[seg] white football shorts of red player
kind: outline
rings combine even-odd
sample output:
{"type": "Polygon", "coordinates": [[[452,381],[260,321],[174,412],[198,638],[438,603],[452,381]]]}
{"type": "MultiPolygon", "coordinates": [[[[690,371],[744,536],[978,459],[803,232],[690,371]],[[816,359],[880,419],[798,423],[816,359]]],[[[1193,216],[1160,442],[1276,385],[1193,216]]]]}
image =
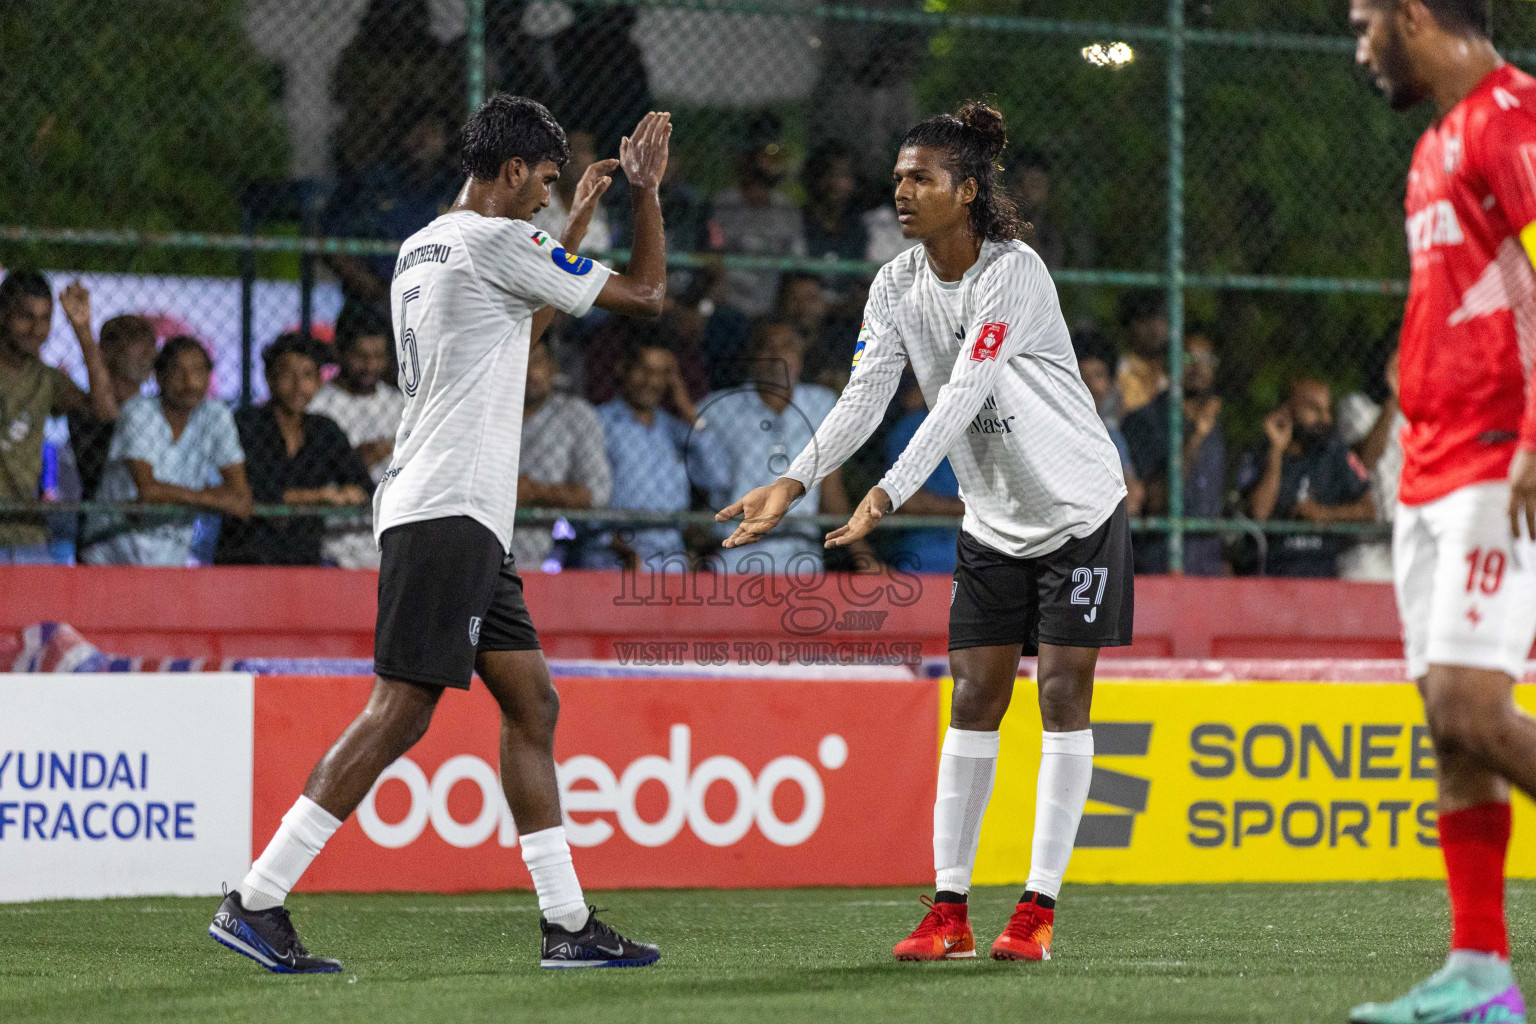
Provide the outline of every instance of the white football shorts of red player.
{"type": "Polygon", "coordinates": [[[1512,537],[1508,513],[1509,485],[1503,481],[1461,487],[1443,498],[1418,506],[1400,506],[1394,528],[1394,566],[1409,678],[1422,678],[1431,663],[1503,671],[1520,680],[1536,633],[1536,542],[1512,537]]]}

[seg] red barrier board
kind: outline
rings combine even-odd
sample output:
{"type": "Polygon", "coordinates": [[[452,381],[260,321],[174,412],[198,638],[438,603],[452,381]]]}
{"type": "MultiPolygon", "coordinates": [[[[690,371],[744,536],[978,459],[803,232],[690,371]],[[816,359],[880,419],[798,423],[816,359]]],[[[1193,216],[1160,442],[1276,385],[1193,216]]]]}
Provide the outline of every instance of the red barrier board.
{"type": "MultiPolygon", "coordinates": [[[[937,682],[589,679],[560,679],[562,705],[555,752],[577,873],[587,887],[745,887],[921,884],[932,874],[928,831],[911,825],[929,820],[936,783],[937,682]]],[[[314,891],[466,891],[530,886],[497,779],[499,710],[478,682],[471,692],[445,692],[427,736],[391,769],[304,876],[299,888],[314,891]]],[[[302,788],[312,766],[365,704],[371,681],[357,678],[263,677],[256,682],[253,853],[262,850],[302,788]]]]}

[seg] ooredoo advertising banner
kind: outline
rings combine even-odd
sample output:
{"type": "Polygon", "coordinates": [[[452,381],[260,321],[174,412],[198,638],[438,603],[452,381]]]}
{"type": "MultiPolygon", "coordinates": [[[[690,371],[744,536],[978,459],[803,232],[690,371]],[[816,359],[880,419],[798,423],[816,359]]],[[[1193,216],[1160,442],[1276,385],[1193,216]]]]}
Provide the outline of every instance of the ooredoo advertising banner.
{"type": "MultiPolygon", "coordinates": [[[[1444,877],[1436,832],[1435,759],[1417,690],[1404,683],[1251,683],[1099,680],[1095,686],[1093,717],[1096,750],[1089,799],[1068,876],[1072,881],[1129,883],[1362,880],[1444,877]]],[[[977,884],[1020,884],[1027,878],[1041,737],[1033,684],[1021,678],[1002,730],[1002,750],[994,795],[983,826],[975,876],[977,884]]],[[[1536,877],[1536,812],[1519,797],[1508,867],[1512,877],[1536,877]]],[[[1536,686],[1519,686],[1515,692],[1521,705],[1536,708],[1536,686]]]]}
{"type": "Polygon", "coordinates": [[[17,675],[0,676],[0,901],[163,894],[207,895],[241,879],[249,862],[251,837],[252,676],[239,674],[177,675],[17,675]]]}
{"type": "MultiPolygon", "coordinates": [[[[929,822],[936,781],[937,685],[934,681],[563,678],[555,757],[567,832],[581,880],[589,887],[738,887],[925,883],[931,874],[929,822]]],[[[471,890],[530,886],[498,778],[500,713],[490,694],[477,684],[471,692],[446,691],[425,738],[392,766],[300,882],[309,890],[471,890]]],[[[266,677],[256,684],[255,848],[274,833],[316,761],[366,703],[371,680],[266,677]]]]}

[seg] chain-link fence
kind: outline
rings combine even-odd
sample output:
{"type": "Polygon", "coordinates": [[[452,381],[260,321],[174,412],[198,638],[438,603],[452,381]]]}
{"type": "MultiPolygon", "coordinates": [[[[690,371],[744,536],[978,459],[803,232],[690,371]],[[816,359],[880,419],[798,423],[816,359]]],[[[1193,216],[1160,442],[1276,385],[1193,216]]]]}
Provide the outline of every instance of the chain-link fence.
{"type": "MultiPolygon", "coordinates": [[[[573,159],[539,225],[558,235],[577,177],[653,106],[674,112],[674,158],[663,191],[672,269],[668,313],[650,325],[596,315],[556,324],[530,373],[517,556],[522,566],[675,565],[719,552],[709,510],[783,469],[846,380],[869,274],[903,247],[887,187],[896,139],[914,121],[973,97],[995,102],[1011,125],[1004,177],[1057,281],[1089,384],[1124,444],[1143,570],[1381,574],[1394,461],[1388,368],[1406,284],[1401,202],[1409,153],[1429,114],[1394,115],[1354,65],[1345,1],[906,0],[853,7],[739,0],[588,0],[579,4],[512,0],[141,0],[48,0],[1,8],[0,262],[48,272],[0,326],[0,547],[9,557],[92,561],[370,563],[366,498],[388,464],[398,406],[386,297],[398,241],[438,215],[459,188],[454,130],[480,97],[499,88],[544,100],[571,133],[573,159]],[[1278,501],[1257,508],[1250,494],[1279,432],[1289,452],[1278,501]],[[93,384],[79,330],[103,343],[93,384]],[[37,347],[71,386],[26,360],[37,347]],[[205,357],[207,402],[194,394],[205,357]]],[[[817,535],[876,481],[923,416],[921,395],[905,387],[867,448],[807,502],[771,557],[822,558],[817,535]]],[[[932,518],[888,520],[864,555],[934,572],[952,566],[957,490],[942,470],[912,507],[932,518]]],[[[632,237],[621,178],[589,233],[584,252],[620,264],[632,237]]],[[[1495,0],[1496,39],[1507,56],[1529,66],[1536,43],[1536,4],[1495,0]]]]}

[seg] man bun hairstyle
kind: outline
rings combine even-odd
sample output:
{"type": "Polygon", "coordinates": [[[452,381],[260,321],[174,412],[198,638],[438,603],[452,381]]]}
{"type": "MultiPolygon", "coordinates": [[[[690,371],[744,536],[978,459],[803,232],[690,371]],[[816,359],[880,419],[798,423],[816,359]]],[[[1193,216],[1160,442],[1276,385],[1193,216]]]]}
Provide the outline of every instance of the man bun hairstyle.
{"type": "Polygon", "coordinates": [[[508,160],[519,157],[530,169],[540,163],[548,160],[562,167],[569,161],[569,147],[565,132],[548,109],[535,100],[497,92],[472,113],[461,132],[461,159],[465,174],[480,180],[494,180],[508,160]]]}
{"type": "Polygon", "coordinates": [[[969,209],[972,228],[977,237],[991,242],[1021,238],[1025,230],[1014,202],[1001,186],[999,158],[1007,146],[1006,125],[1002,114],[992,106],[976,101],[967,101],[952,115],[940,115],[928,119],[908,130],[901,143],[901,147],[918,146],[940,149],[948,154],[946,165],[957,187],[968,178],[976,181],[978,192],[969,209]]]}

